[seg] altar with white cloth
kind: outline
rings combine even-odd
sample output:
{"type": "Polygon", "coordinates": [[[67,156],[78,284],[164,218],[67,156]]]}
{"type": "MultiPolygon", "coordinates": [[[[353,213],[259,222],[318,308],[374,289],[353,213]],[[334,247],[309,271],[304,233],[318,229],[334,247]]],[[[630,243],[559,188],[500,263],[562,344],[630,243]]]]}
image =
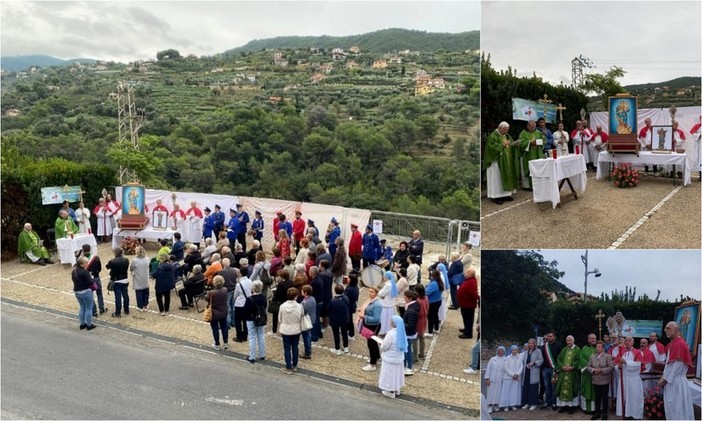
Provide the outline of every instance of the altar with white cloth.
{"type": "Polygon", "coordinates": [[[91,254],[96,253],[97,251],[97,243],[95,237],[91,234],[82,234],[80,235],[74,235],[73,238],[62,238],[56,240],[57,249],[59,254],[60,260],[62,264],[70,264],[72,265],[76,263],[76,252],[81,251],[84,244],[89,244],[91,248],[91,254]]]}
{"type": "Polygon", "coordinates": [[[567,182],[576,200],[577,194],[585,191],[587,181],[586,172],[586,166],[584,155],[578,154],[559,157],[556,159],[550,158],[533,160],[529,161],[529,168],[532,179],[533,189],[533,199],[535,203],[551,201],[554,209],[559,205],[561,200],[560,191],[564,183],[567,182]]]}
{"type": "Polygon", "coordinates": [[[167,239],[170,243],[176,230],[168,229],[156,229],[151,226],[148,226],[141,230],[127,229],[121,229],[117,227],[114,228],[112,238],[112,248],[120,247],[123,239],[127,237],[156,241],[163,239],[167,239]]]}
{"type": "Polygon", "coordinates": [[[661,154],[648,151],[640,151],[638,157],[634,154],[618,153],[613,156],[609,153],[603,152],[599,154],[596,179],[599,180],[611,173],[610,164],[630,163],[634,166],[641,167],[645,165],[675,165],[675,171],[681,171],[683,175],[683,184],[686,186],[691,183],[691,169],[687,164],[687,155],[674,152],[661,154]]]}

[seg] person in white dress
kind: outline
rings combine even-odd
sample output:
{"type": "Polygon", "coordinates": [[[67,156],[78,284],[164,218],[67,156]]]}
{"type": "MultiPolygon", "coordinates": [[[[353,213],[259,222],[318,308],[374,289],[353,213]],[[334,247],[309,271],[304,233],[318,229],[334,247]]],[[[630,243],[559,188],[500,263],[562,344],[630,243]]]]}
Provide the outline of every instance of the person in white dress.
{"type": "Polygon", "coordinates": [[[445,319],[446,321],[449,306],[450,296],[450,282],[448,272],[448,262],[447,264],[445,258],[444,254],[439,256],[439,261],[436,267],[440,274],[440,281],[443,282],[444,288],[442,292],[442,300],[441,305],[439,311],[439,319],[440,323],[438,333],[443,326],[445,319]]]}
{"type": "Polygon", "coordinates": [[[488,413],[499,411],[499,403],[502,384],[503,371],[506,348],[500,345],[497,349],[496,356],[492,357],[488,363],[484,377],[487,387],[486,400],[488,413]]]}
{"type": "Polygon", "coordinates": [[[513,410],[517,410],[521,403],[521,384],[522,378],[521,374],[524,368],[522,359],[519,353],[519,349],[515,344],[510,347],[511,354],[504,359],[501,391],[500,392],[499,407],[504,408],[505,411],[513,410]]]}
{"type": "Polygon", "coordinates": [[[390,398],[394,398],[400,395],[405,380],[404,365],[404,359],[408,344],[403,319],[399,316],[393,316],[391,320],[392,327],[381,342],[380,347],[382,362],[379,379],[379,387],[383,395],[390,398]]]}
{"type": "Polygon", "coordinates": [[[589,142],[591,136],[591,132],[586,127],[583,122],[578,120],[576,123],[576,128],[572,130],[570,134],[570,138],[572,139],[574,153],[576,148],[580,150],[580,154],[583,154],[586,162],[587,163],[592,162],[588,158],[587,150],[586,146],[586,142],[590,143],[589,142]]]}
{"type": "Polygon", "coordinates": [[[182,236],[186,237],[185,231],[187,228],[187,224],[185,224],[186,216],[185,212],[180,208],[179,204],[175,203],[174,205],[174,209],[169,218],[170,226],[172,230],[180,232],[182,236]]]}
{"type": "Polygon", "coordinates": [[[666,357],[666,363],[663,374],[658,383],[663,389],[665,412],[666,419],[687,420],[694,420],[694,411],[691,393],[686,377],[688,370],[692,365],[691,356],[688,345],[681,336],[679,326],[676,322],[669,322],[665,328],[666,335],[671,341],[668,346],[666,357]]]}
{"type": "Polygon", "coordinates": [[[558,123],[558,130],[553,133],[553,140],[557,150],[558,157],[566,156],[569,154],[568,149],[569,134],[565,131],[563,123],[558,123]]]}
{"type": "Polygon", "coordinates": [[[93,212],[97,218],[97,233],[98,237],[102,237],[102,241],[104,242],[108,241],[108,237],[112,236],[113,228],[113,221],[111,217],[111,213],[110,209],[106,206],[106,202],[104,198],[100,198],[98,205],[94,208],[93,212]]]}
{"type": "Polygon", "coordinates": [[[185,243],[192,243],[199,247],[202,238],[203,224],[203,220],[204,216],[201,210],[197,207],[197,203],[193,201],[190,208],[186,211],[186,223],[188,226],[184,237],[185,243]]]}
{"type": "Polygon", "coordinates": [[[395,314],[395,304],[398,293],[398,289],[394,273],[386,270],[384,277],[385,282],[380,290],[379,289],[378,295],[381,299],[382,308],[380,320],[380,328],[379,335],[384,335],[391,329],[392,319],[395,314]]]}
{"type": "Polygon", "coordinates": [[[621,416],[632,417],[636,419],[643,419],[643,410],[644,402],[643,385],[641,377],[642,365],[642,356],[639,350],[633,347],[634,341],[632,336],[625,337],[625,345],[621,355],[615,363],[619,367],[621,379],[618,393],[619,395],[616,406],[616,415],[621,416]]]}
{"type": "Polygon", "coordinates": [[[91,231],[90,218],[90,214],[91,216],[90,210],[84,207],[84,202],[79,202],[79,207],[75,211],[76,218],[78,227],[81,234],[87,234],[91,231]]]}

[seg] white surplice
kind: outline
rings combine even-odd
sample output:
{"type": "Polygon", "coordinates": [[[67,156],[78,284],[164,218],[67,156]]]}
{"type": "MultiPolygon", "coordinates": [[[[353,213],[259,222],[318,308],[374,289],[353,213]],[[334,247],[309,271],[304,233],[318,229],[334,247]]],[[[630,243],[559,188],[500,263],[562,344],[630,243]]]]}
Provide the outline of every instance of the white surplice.
{"type": "Polygon", "coordinates": [[[624,351],[621,359],[626,363],[621,368],[623,375],[623,399],[617,399],[616,412],[616,416],[625,416],[632,417],[636,419],[643,419],[643,408],[644,404],[643,399],[643,385],[641,377],[641,363],[634,360],[634,354],[630,351],[624,351]]]}
{"type": "Polygon", "coordinates": [[[78,228],[80,233],[84,234],[88,234],[88,229],[91,227],[90,222],[90,213],[89,209],[84,207],[82,208],[78,208],[74,210],[76,215],[78,228]]]}
{"type": "Polygon", "coordinates": [[[664,402],[666,419],[683,420],[691,420],[695,419],[691,393],[686,377],[688,368],[686,364],[681,361],[674,361],[666,364],[663,374],[663,377],[667,383],[664,388],[664,402]]]}

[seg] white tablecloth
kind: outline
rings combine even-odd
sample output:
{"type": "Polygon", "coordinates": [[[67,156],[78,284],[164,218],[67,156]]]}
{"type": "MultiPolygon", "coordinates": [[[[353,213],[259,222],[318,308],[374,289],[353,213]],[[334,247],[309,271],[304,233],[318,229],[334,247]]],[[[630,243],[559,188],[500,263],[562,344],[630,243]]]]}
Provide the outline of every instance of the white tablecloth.
{"type": "Polygon", "coordinates": [[[533,197],[535,203],[550,201],[554,209],[560,202],[560,195],[559,182],[565,178],[569,178],[576,192],[581,193],[585,191],[587,179],[586,176],[586,163],[583,155],[568,155],[554,159],[550,158],[533,160],[529,161],[529,168],[532,179],[533,189],[533,197]]]}
{"type": "Polygon", "coordinates": [[[60,258],[61,264],[75,264],[76,260],[75,252],[82,250],[82,244],[89,244],[91,247],[91,254],[97,252],[97,243],[94,236],[90,234],[83,234],[79,235],[75,235],[73,239],[69,238],[57,239],[56,243],[60,258]]]}
{"type": "Polygon", "coordinates": [[[122,239],[126,237],[133,237],[142,239],[158,241],[160,239],[166,239],[171,241],[175,232],[178,232],[172,229],[158,230],[150,226],[148,226],[142,230],[122,229],[117,227],[113,229],[112,246],[114,248],[121,246],[122,239]]]}
{"type": "Polygon", "coordinates": [[[635,166],[654,165],[676,165],[676,171],[681,171],[683,174],[683,184],[688,186],[691,182],[691,169],[687,164],[686,154],[679,154],[675,152],[668,154],[660,154],[649,151],[641,151],[638,157],[634,154],[618,153],[614,156],[607,152],[600,153],[598,158],[597,173],[596,178],[599,180],[604,177],[609,175],[609,164],[613,163],[617,164],[622,163],[631,163],[635,166]]]}

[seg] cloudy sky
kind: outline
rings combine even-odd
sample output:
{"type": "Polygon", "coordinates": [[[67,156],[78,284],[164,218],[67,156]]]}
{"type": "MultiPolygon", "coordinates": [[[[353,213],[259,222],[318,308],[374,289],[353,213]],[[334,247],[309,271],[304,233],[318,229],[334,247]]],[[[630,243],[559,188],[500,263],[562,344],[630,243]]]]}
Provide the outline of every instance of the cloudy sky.
{"type": "Polygon", "coordinates": [[[154,58],[157,51],[174,47],[182,54],[211,55],[246,44],[249,40],[290,35],[351,35],[394,27],[435,32],[460,32],[480,29],[480,2],[472,1],[363,2],[359,1],[346,2],[326,1],[309,2],[293,1],[170,1],[166,2],[154,1],[130,2],[123,1],[45,2],[4,1],[0,2],[1,25],[1,52],[3,56],[17,55],[44,54],[66,59],[84,57],[128,62],[137,59],[154,58]]]}
{"type": "MultiPolygon", "coordinates": [[[[656,298],[657,290],[661,290],[660,300],[678,300],[680,295],[694,297],[702,297],[702,287],[700,283],[702,276],[702,253],[698,250],[588,250],[588,272],[598,268],[603,275],[596,278],[592,273],[588,277],[588,294],[598,296],[603,292],[610,294],[613,289],[623,290],[625,286],[636,286],[637,297],[646,294],[652,298],[656,298]]],[[[580,256],[585,254],[584,248],[575,250],[541,250],[540,254],[548,261],[556,260],[560,271],[565,272],[565,276],[560,281],[575,292],[584,292],[585,268],[580,256]]]]}
{"type": "Polygon", "coordinates": [[[698,1],[680,2],[664,1],[654,2],[632,1],[615,2],[591,1],[535,2],[482,2],[481,48],[490,55],[493,68],[506,71],[508,65],[517,70],[519,76],[531,76],[534,72],[548,82],[571,84],[571,60],[581,55],[591,60],[597,68],[585,70],[603,73],[616,64],[627,72],[621,80],[623,85],[666,81],[681,76],[700,76],[700,67],[702,43],[701,39],[700,16],[702,3],[698,1]]]}

